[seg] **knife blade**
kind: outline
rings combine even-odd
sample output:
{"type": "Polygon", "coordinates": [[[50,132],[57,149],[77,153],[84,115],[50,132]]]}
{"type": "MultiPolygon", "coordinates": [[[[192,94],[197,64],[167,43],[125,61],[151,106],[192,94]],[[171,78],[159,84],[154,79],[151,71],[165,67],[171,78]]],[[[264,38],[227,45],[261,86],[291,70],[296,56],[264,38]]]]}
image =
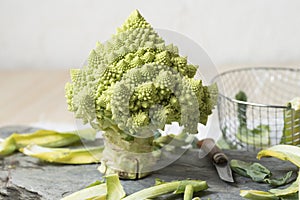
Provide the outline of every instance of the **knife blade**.
{"type": "Polygon", "coordinates": [[[224,181],[233,183],[234,181],[233,177],[232,176],[232,172],[229,163],[228,157],[216,146],[215,141],[211,138],[207,138],[197,142],[197,144],[198,148],[202,149],[209,157],[216,169],[220,179],[224,180],[224,181]]]}

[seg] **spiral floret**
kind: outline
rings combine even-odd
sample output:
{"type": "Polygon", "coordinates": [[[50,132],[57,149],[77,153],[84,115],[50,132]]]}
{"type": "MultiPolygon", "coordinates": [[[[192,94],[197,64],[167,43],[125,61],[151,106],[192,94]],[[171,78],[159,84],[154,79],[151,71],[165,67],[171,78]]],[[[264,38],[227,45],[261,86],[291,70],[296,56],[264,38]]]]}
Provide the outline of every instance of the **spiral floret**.
{"type": "Polygon", "coordinates": [[[180,56],[177,47],[171,44],[167,46],[164,41],[154,30],[148,22],[142,17],[138,11],[134,11],[125,22],[110,39],[104,43],[97,42],[95,49],[91,51],[87,60],[87,64],[81,69],[71,70],[71,83],[67,83],[65,87],[68,106],[69,110],[75,113],[76,118],[82,119],[84,123],[90,123],[99,130],[111,130],[118,131],[121,135],[129,134],[138,136],[145,130],[149,131],[159,129],[163,129],[165,124],[176,121],[185,127],[186,132],[191,133],[197,133],[197,122],[205,124],[208,116],[211,112],[215,103],[208,87],[202,85],[202,81],[193,79],[197,69],[197,66],[189,64],[186,57],[180,56]]]}

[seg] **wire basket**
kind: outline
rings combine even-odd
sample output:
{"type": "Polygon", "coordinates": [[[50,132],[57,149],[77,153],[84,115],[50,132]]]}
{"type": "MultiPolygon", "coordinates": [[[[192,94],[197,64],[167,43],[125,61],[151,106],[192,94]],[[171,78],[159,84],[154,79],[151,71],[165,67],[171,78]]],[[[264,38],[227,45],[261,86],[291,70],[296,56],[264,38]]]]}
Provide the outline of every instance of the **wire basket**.
{"type": "Polygon", "coordinates": [[[254,151],[274,145],[279,144],[285,144],[300,145],[300,111],[296,111],[287,106],[287,103],[296,97],[300,97],[300,69],[288,68],[248,68],[232,70],[221,74],[215,77],[212,81],[217,83],[219,89],[218,110],[220,128],[227,143],[233,148],[242,149],[250,151],[254,151]],[[247,96],[247,102],[235,100],[235,96],[239,91],[243,91],[247,96]],[[243,118],[246,123],[243,127],[240,118],[243,118]],[[244,113],[243,117],[240,113],[244,113]],[[283,120],[288,118],[291,120],[283,120]]]}

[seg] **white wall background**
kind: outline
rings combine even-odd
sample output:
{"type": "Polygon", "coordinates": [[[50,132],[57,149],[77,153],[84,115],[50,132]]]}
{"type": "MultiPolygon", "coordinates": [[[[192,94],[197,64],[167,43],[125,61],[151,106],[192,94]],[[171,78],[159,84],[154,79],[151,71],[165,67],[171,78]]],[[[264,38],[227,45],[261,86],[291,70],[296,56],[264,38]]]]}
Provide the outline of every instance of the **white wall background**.
{"type": "Polygon", "coordinates": [[[188,36],[202,46],[216,65],[220,70],[242,66],[274,65],[279,66],[300,66],[300,0],[219,0],[104,0],[0,0],[0,68],[67,68],[80,66],[86,58],[89,52],[95,45],[96,41],[105,41],[123,22],[134,9],[139,9],[143,16],[156,28],[161,28],[173,30],[188,36]]]}

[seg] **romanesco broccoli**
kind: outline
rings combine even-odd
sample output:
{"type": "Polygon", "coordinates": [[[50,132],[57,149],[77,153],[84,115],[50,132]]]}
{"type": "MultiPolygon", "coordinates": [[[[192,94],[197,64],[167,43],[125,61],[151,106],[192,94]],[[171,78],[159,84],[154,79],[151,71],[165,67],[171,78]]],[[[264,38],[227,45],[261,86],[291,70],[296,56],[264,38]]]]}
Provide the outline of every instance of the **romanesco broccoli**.
{"type": "Polygon", "coordinates": [[[121,173],[123,178],[139,178],[148,174],[160,154],[156,151],[154,139],[158,129],[164,129],[165,125],[177,121],[183,128],[183,134],[189,133],[196,134],[198,123],[206,124],[207,119],[216,103],[216,85],[204,86],[201,80],[194,79],[198,67],[188,63],[187,57],[180,56],[177,47],[171,44],[167,46],[164,41],[136,9],[129,17],[121,27],[117,29],[117,33],[104,43],[97,42],[95,49],[91,51],[86,64],[82,69],[71,69],[71,83],[67,83],[65,87],[68,109],[75,113],[76,118],[82,119],[83,123],[90,123],[94,129],[103,131],[106,143],[101,164],[100,171],[106,174],[113,173],[121,173]]]}
{"type": "Polygon", "coordinates": [[[103,44],[98,42],[95,49],[89,54],[87,65],[80,69],[71,69],[71,78],[72,82],[66,84],[66,96],[69,110],[75,113],[75,117],[82,119],[84,123],[90,123],[95,128],[99,130],[115,130],[122,134],[140,135],[145,132],[145,128],[149,131],[163,129],[165,124],[176,121],[185,127],[185,132],[194,134],[197,133],[197,122],[205,124],[208,116],[213,108],[215,101],[209,91],[209,87],[203,86],[201,80],[196,80],[193,78],[198,67],[187,63],[187,57],[183,57],[179,55],[177,46],[171,45],[165,45],[163,39],[156,33],[148,22],[147,22],[136,9],[129,17],[112,38],[103,44]]]}

